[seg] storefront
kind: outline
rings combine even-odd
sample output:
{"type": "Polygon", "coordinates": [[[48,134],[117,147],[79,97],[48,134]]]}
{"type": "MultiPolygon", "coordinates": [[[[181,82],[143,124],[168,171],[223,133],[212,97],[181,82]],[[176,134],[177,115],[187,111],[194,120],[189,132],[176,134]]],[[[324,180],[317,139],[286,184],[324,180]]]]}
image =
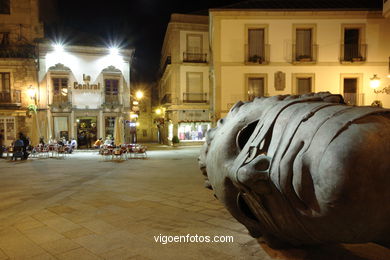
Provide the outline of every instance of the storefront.
{"type": "MultiPolygon", "coordinates": [[[[64,46],[60,49],[47,44],[40,46],[40,79],[38,108],[46,108],[46,117],[47,125],[42,135],[49,139],[57,140],[61,138],[70,139],[77,139],[80,148],[90,148],[98,138],[112,138],[114,135],[115,117],[121,117],[127,120],[130,113],[130,64],[131,50],[126,50],[119,53],[113,54],[106,48],[102,48],[83,46],[64,46]]],[[[125,141],[130,138],[125,136],[125,141]]]]}
{"type": "Polygon", "coordinates": [[[211,122],[180,122],[178,126],[178,136],[180,141],[205,141],[205,137],[207,130],[209,130],[211,126],[211,122]]]}
{"type": "Polygon", "coordinates": [[[7,146],[11,144],[12,142],[16,140],[16,122],[15,117],[5,117],[1,116],[0,119],[0,133],[2,129],[3,130],[4,140],[4,144],[7,146]]]}

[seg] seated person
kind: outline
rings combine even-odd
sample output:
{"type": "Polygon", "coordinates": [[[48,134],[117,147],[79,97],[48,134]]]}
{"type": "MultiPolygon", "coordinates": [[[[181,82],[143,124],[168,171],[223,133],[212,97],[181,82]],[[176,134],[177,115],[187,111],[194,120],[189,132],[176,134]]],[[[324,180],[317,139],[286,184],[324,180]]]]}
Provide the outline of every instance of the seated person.
{"type": "Polygon", "coordinates": [[[99,147],[103,144],[102,139],[103,138],[100,138],[96,140],[94,144],[94,148],[101,148],[99,147]]]}
{"type": "Polygon", "coordinates": [[[72,150],[75,149],[77,149],[77,142],[73,137],[70,143],[70,146],[72,150]]]}
{"type": "Polygon", "coordinates": [[[111,138],[112,137],[108,136],[105,141],[104,144],[104,145],[109,146],[113,145],[112,144],[111,138]]]}

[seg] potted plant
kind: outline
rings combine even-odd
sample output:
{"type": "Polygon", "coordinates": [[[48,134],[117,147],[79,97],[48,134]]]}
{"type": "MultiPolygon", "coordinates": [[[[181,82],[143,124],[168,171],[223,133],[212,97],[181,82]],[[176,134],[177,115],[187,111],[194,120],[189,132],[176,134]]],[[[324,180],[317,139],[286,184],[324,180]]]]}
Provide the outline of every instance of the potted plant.
{"type": "Polygon", "coordinates": [[[31,117],[33,112],[36,112],[37,110],[37,106],[33,104],[30,104],[27,108],[26,115],[29,117],[31,117]]]}
{"type": "Polygon", "coordinates": [[[180,141],[178,137],[178,135],[177,137],[176,135],[172,137],[172,144],[174,147],[178,146],[178,145],[180,141]]]}

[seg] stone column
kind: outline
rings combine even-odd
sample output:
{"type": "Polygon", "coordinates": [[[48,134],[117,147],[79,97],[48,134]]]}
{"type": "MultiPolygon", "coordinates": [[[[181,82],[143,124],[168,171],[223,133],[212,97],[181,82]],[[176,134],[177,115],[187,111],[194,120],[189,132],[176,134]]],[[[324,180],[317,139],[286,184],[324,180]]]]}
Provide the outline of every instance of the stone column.
{"type": "Polygon", "coordinates": [[[70,116],[70,138],[76,138],[75,133],[75,115],[73,110],[72,109],[70,116]]]}
{"type": "Polygon", "coordinates": [[[103,140],[105,140],[104,129],[105,131],[104,127],[105,127],[104,123],[104,119],[103,112],[102,110],[99,111],[98,122],[98,137],[96,138],[103,138],[103,140]]]}

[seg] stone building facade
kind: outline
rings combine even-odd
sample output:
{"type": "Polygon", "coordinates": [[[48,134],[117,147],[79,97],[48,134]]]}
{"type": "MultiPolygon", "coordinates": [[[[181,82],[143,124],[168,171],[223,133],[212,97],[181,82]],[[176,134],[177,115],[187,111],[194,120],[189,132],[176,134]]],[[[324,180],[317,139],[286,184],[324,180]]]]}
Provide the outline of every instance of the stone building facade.
{"type": "Polygon", "coordinates": [[[29,127],[31,119],[26,114],[27,108],[33,101],[29,96],[27,90],[29,86],[36,86],[37,82],[37,58],[35,45],[35,41],[43,37],[43,25],[40,21],[38,15],[38,0],[13,1],[5,0],[2,4],[0,11],[0,129],[3,129],[5,133],[5,144],[9,145],[15,140],[19,132],[27,134],[32,130],[29,127]]]}
{"type": "Polygon", "coordinates": [[[380,101],[384,107],[390,107],[390,32],[389,5],[387,0],[384,9],[368,7],[371,3],[367,0],[368,6],[357,11],[350,7],[346,7],[342,1],[332,3],[312,2],[315,7],[303,10],[296,7],[290,9],[289,3],[280,2],[279,7],[266,6],[260,1],[248,6],[238,4],[230,8],[210,10],[211,72],[213,80],[213,113],[216,119],[223,118],[238,100],[246,101],[251,100],[256,96],[268,96],[284,94],[302,94],[313,92],[329,91],[335,94],[342,94],[348,104],[366,106],[380,101]],[[380,87],[374,91],[370,86],[375,74],[380,81],[380,87]],[[321,9],[320,3],[325,3],[328,9],[321,9]]]}
{"type": "Polygon", "coordinates": [[[208,16],[194,15],[172,14],[165,36],[162,50],[161,67],[160,65],[161,76],[159,83],[160,111],[164,112],[157,119],[158,132],[164,143],[168,143],[176,135],[182,143],[204,142],[205,132],[211,127],[210,110],[209,57],[208,20],[208,16]]]}
{"type": "Polygon", "coordinates": [[[125,123],[130,121],[130,64],[133,50],[123,50],[113,53],[108,48],[87,46],[54,46],[50,44],[39,44],[39,87],[37,93],[39,115],[44,125],[42,135],[49,139],[58,139],[63,137],[67,139],[74,138],[78,140],[80,145],[88,148],[98,138],[114,137],[114,125],[116,117],[123,118],[125,130],[125,141],[130,143],[130,126],[125,123]]]}

